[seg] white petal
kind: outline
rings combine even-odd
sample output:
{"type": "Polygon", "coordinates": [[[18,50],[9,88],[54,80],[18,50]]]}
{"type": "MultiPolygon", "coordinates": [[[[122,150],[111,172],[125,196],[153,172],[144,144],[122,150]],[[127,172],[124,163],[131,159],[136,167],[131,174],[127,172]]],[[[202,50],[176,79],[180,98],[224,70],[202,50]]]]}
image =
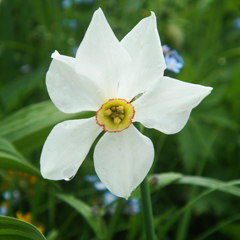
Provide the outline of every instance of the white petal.
{"type": "Polygon", "coordinates": [[[133,190],[140,184],[147,174],[152,164],[154,157],[154,150],[153,145],[150,139],[141,134],[132,124],[128,129],[118,133],[105,133],[96,146],[94,153],[94,164],[96,172],[100,179],[107,188],[114,194],[120,197],[128,198],[133,190]]]}
{"type": "Polygon", "coordinates": [[[169,134],[173,134],[178,132],[184,127],[187,122],[190,115],[192,109],[198,105],[202,100],[204,98],[209,95],[212,89],[211,87],[206,87],[201,85],[188,83],[184,82],[171,78],[167,77],[163,77],[159,82],[148,91],[135,101],[133,103],[135,110],[135,116],[133,120],[136,122],[140,122],[146,127],[150,128],[154,128],[164,133],[169,134]]]}
{"type": "Polygon", "coordinates": [[[60,123],[53,128],[46,141],[43,147],[40,163],[41,165],[41,173],[43,177],[48,179],[57,180],[69,178],[75,175],[79,167],[87,155],[92,144],[96,138],[102,130],[95,122],[95,117],[87,119],[71,120],[60,123]]]}
{"type": "Polygon", "coordinates": [[[100,95],[98,87],[96,84],[86,77],[79,74],[75,72],[75,68],[76,60],[73,58],[61,55],[56,51],[52,55],[53,59],[46,77],[46,82],[48,91],[51,99],[58,109],[66,113],[72,113],[84,111],[95,111],[99,109],[102,103],[101,95],[100,95]]]}
{"type": "Polygon", "coordinates": [[[134,27],[132,31],[127,34],[121,42],[122,46],[127,50],[131,57],[131,61],[129,65],[129,76],[124,80],[126,81],[120,83],[119,88],[119,96],[128,100],[130,100],[135,96],[140,93],[144,92],[160,78],[163,76],[163,73],[166,68],[166,66],[163,54],[160,40],[156,24],[156,18],[154,13],[152,12],[151,16],[146,18],[142,20],[134,27]]]}
{"type": "Polygon", "coordinates": [[[117,97],[118,82],[122,79],[130,59],[129,55],[125,49],[121,45],[117,38],[116,38],[105,17],[101,9],[98,9],[94,14],[91,22],[88,28],[84,38],[77,52],[76,57],[78,61],[78,66],[75,67],[78,72],[90,77],[92,79],[97,82],[101,89],[101,93],[104,101],[117,97]]]}

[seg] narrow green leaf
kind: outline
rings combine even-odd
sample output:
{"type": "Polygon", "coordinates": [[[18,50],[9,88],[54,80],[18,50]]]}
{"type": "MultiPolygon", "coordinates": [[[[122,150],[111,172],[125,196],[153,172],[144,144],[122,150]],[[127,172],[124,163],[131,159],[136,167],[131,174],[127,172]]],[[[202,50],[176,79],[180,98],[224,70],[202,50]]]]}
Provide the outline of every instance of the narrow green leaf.
{"type": "Polygon", "coordinates": [[[183,213],[187,211],[192,205],[200,199],[213,192],[217,190],[232,194],[239,197],[240,195],[240,189],[239,187],[235,187],[235,185],[240,185],[240,180],[236,180],[229,182],[225,182],[213,179],[202,177],[186,176],[185,178],[184,175],[181,179],[174,183],[179,184],[191,184],[211,188],[204,191],[196,197],[189,203],[185,206],[177,211],[174,216],[172,216],[168,223],[167,222],[163,228],[162,226],[162,230],[157,237],[161,239],[167,232],[168,232],[171,227],[183,213]]]}
{"type": "MultiPolygon", "coordinates": [[[[227,226],[226,230],[229,226],[230,229],[232,225],[229,224],[240,219],[240,215],[238,214],[239,215],[232,216],[226,220],[223,221],[208,229],[195,239],[193,240],[203,240],[208,238],[206,237],[208,237],[214,233],[218,231],[224,227],[227,226]]],[[[232,228],[229,235],[229,236],[231,235],[237,239],[239,235],[239,223],[236,227],[237,233],[236,235],[232,234],[230,234],[234,232],[232,228]]],[[[227,233],[223,231],[225,234],[227,233]]]]}
{"type": "Polygon", "coordinates": [[[57,240],[57,239],[59,235],[59,231],[55,230],[57,229],[53,229],[47,234],[46,238],[49,240],[57,240]]]}
{"type": "Polygon", "coordinates": [[[182,184],[195,185],[208,188],[217,190],[234,195],[240,197],[240,187],[232,186],[230,185],[237,185],[239,180],[229,182],[225,182],[220,180],[213,179],[205,177],[197,176],[185,176],[179,173],[164,173],[162,174],[155,174],[149,177],[149,182],[151,187],[152,184],[151,192],[153,192],[172,183],[177,184],[182,184]]]}
{"type": "MultiPolygon", "coordinates": [[[[161,174],[154,174],[149,176],[148,179],[149,184],[150,188],[150,192],[152,193],[166,186],[171,184],[176,181],[180,179],[183,175],[179,173],[165,173],[161,174]]],[[[136,190],[132,192],[131,197],[132,198],[136,198],[134,197],[140,198],[140,188],[137,188],[136,190]]]]}
{"type": "Polygon", "coordinates": [[[6,140],[2,138],[0,138],[0,168],[7,170],[18,171],[25,172],[38,176],[38,177],[41,176],[41,175],[38,169],[36,168],[24,159],[24,158],[14,147],[11,143],[6,140]]]}
{"type": "Polygon", "coordinates": [[[103,237],[103,231],[105,227],[104,227],[102,222],[100,216],[94,216],[92,212],[91,207],[87,205],[87,204],[76,198],[72,196],[69,196],[61,194],[57,194],[56,196],[62,200],[64,201],[75,209],[84,217],[91,227],[95,233],[98,238],[102,239],[103,237]]]}
{"type": "Polygon", "coordinates": [[[161,174],[155,174],[151,176],[148,178],[151,189],[151,192],[158,190],[182,178],[183,175],[179,173],[165,173],[161,174]]]}
{"type": "Polygon", "coordinates": [[[36,227],[29,223],[10,217],[0,216],[0,239],[19,240],[46,240],[46,239],[43,235],[36,227]]]}
{"type": "MultiPolygon", "coordinates": [[[[236,223],[232,223],[225,226],[221,226],[220,230],[219,228],[219,233],[225,234],[224,235],[227,240],[228,239],[235,240],[239,240],[239,232],[240,226],[239,221],[236,223]]],[[[198,240],[200,239],[195,239],[198,240]]],[[[235,220],[237,220],[236,218],[235,220]]]]}
{"type": "Polygon", "coordinates": [[[65,114],[61,112],[55,107],[51,101],[46,101],[41,103],[35,104],[24,108],[3,119],[0,123],[0,136],[5,138],[11,142],[13,142],[17,147],[23,151],[28,152],[39,147],[43,144],[54,125],[65,120],[79,118],[87,118],[93,115],[92,113],[88,112],[79,113],[75,114],[65,114]]]}
{"type": "MultiPolygon", "coordinates": [[[[31,72],[28,74],[21,75],[12,81],[10,81],[0,89],[0,98],[4,107],[5,112],[9,112],[20,107],[23,103],[26,98],[36,89],[43,84],[43,80],[46,74],[47,68],[46,63],[44,63],[35,70],[31,72]]],[[[20,47],[21,51],[28,50],[32,51],[29,45],[27,44],[21,43],[17,43],[10,41],[6,41],[8,42],[4,43],[0,41],[3,45],[8,44],[15,46],[16,48],[20,47]]]]}
{"type": "Polygon", "coordinates": [[[235,182],[234,181],[230,182],[226,182],[218,180],[205,177],[193,176],[184,176],[175,183],[177,184],[184,184],[195,185],[205,187],[212,189],[214,189],[227,193],[240,197],[240,188],[235,186],[231,186],[230,184],[235,182]]]}

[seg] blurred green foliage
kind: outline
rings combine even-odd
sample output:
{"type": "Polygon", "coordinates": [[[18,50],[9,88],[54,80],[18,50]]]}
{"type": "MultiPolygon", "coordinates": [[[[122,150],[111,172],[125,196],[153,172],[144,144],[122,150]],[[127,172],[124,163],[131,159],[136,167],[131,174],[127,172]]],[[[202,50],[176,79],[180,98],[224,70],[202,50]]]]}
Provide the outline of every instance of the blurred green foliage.
{"type": "MultiPolygon", "coordinates": [[[[113,235],[113,239],[144,239],[141,214],[126,216],[119,210],[113,215],[105,214],[106,208],[102,206],[102,194],[94,190],[92,186],[84,181],[84,175],[94,174],[92,155],[92,149],[74,179],[69,182],[60,181],[53,185],[39,176],[39,159],[42,146],[52,127],[57,123],[66,119],[87,117],[93,113],[86,113],[67,115],[58,111],[49,100],[45,84],[45,76],[51,60],[51,54],[57,49],[60,54],[73,56],[85,33],[94,11],[101,7],[119,41],[143,18],[149,15],[151,10],[155,12],[162,44],[166,44],[177,50],[184,59],[185,64],[180,73],[176,74],[166,71],[166,75],[185,81],[214,87],[213,92],[193,111],[185,128],[179,134],[167,136],[152,129],[145,129],[144,134],[151,138],[155,147],[155,160],[150,174],[169,172],[182,173],[171,177],[168,182],[163,182],[162,188],[152,192],[152,198],[156,232],[158,239],[190,240],[195,239],[229,239],[236,240],[240,239],[239,221],[240,217],[240,200],[237,194],[228,194],[222,191],[217,191],[222,185],[212,186],[213,182],[203,184],[206,178],[188,178],[187,186],[181,174],[186,175],[202,176],[223,181],[216,184],[221,184],[239,178],[240,162],[240,40],[240,28],[233,23],[240,15],[240,0],[118,0],[84,0],[71,0],[67,1],[53,0],[0,0],[0,155],[0,192],[19,190],[22,200],[15,206],[11,197],[7,205],[8,215],[16,217],[16,211],[32,213],[32,223],[36,224],[41,223],[45,228],[45,236],[50,240],[95,239],[113,235]],[[97,207],[96,217],[91,223],[90,209],[93,206],[97,207]],[[74,199],[65,195],[57,198],[59,192],[74,195],[74,199]],[[16,168],[30,175],[6,171],[6,169],[16,171],[16,168]],[[78,201],[82,204],[80,209],[74,205],[78,201]],[[106,233],[109,225],[111,235],[106,233]],[[207,191],[204,187],[212,189],[207,191]],[[25,161],[29,162],[24,166],[25,161]]],[[[4,200],[1,194],[0,202],[2,205],[4,200]]],[[[160,184],[166,178],[160,177],[160,184]]],[[[238,192],[239,188],[235,186],[233,190],[238,192]]]]}

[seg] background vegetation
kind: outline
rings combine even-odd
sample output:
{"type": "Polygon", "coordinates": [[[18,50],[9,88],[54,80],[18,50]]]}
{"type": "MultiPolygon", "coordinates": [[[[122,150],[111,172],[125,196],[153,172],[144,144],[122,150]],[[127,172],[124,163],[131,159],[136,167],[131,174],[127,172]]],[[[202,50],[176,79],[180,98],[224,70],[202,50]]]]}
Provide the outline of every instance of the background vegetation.
{"type": "MultiPolygon", "coordinates": [[[[166,75],[185,81],[214,87],[212,93],[194,110],[185,128],[178,134],[168,136],[154,130],[145,129],[144,134],[150,137],[154,143],[156,155],[150,174],[161,174],[150,178],[156,232],[158,239],[194,240],[207,239],[240,239],[240,188],[234,185],[239,184],[240,156],[240,57],[240,4],[239,0],[156,0],[152,1],[142,0],[68,0],[0,0],[0,7],[0,195],[1,215],[11,216],[30,221],[44,231],[46,238],[50,240],[123,239],[145,239],[140,212],[132,214],[124,212],[127,203],[119,199],[112,212],[113,204],[104,204],[103,192],[97,191],[91,183],[85,181],[85,175],[95,175],[92,158],[93,148],[76,175],[70,182],[62,181],[55,182],[44,180],[39,173],[39,159],[43,143],[53,126],[57,123],[67,119],[87,117],[90,113],[70,114],[66,115],[58,111],[49,99],[45,84],[45,76],[51,60],[51,53],[58,49],[60,54],[74,56],[76,49],[79,45],[89,24],[93,13],[98,7],[102,8],[111,26],[120,41],[140,20],[154,11],[157,17],[159,32],[162,44],[166,44],[177,51],[183,57],[185,64],[178,75],[166,70],[166,75]],[[30,214],[30,218],[26,219],[26,214],[30,214]]],[[[132,196],[139,198],[138,189],[132,196]]]]}

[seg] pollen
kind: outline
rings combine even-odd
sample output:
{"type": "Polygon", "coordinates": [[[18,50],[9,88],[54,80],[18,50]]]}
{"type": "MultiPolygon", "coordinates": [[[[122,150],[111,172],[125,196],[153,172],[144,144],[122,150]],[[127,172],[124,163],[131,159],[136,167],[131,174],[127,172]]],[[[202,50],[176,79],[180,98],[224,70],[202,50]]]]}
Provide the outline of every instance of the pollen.
{"type": "Polygon", "coordinates": [[[102,105],[100,109],[96,112],[96,123],[100,126],[107,132],[119,132],[124,130],[128,128],[131,124],[135,114],[135,112],[134,108],[131,103],[130,103],[123,99],[111,99],[107,102],[102,105]]]}

